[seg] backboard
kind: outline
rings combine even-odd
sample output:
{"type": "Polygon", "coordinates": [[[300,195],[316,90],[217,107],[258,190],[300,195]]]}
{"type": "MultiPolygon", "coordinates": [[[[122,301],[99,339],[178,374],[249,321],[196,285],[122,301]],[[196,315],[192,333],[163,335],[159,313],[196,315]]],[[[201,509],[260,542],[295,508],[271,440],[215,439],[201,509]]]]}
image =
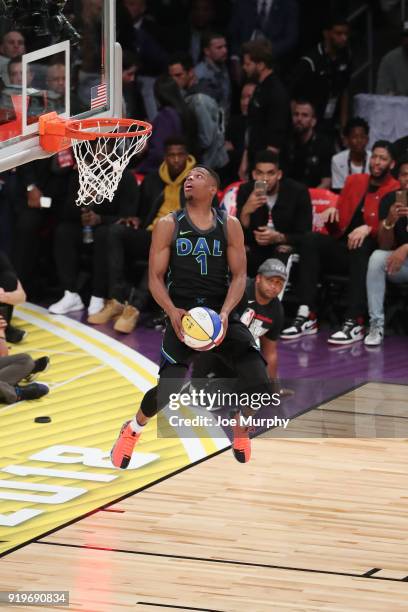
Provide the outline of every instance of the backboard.
{"type": "Polygon", "coordinates": [[[0,7],[0,172],[47,155],[39,145],[38,122],[41,115],[54,111],[64,118],[116,117],[121,116],[122,94],[121,46],[115,43],[115,0],[2,0],[0,7]]]}

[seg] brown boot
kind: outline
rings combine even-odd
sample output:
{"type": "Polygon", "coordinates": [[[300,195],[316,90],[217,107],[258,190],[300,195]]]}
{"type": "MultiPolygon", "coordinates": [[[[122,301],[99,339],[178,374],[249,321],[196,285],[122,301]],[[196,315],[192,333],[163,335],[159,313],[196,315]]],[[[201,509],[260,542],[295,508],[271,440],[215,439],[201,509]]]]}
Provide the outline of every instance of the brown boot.
{"type": "Polygon", "coordinates": [[[107,301],[103,309],[99,312],[95,314],[89,316],[87,320],[89,324],[94,324],[98,325],[107,323],[115,317],[119,317],[123,313],[125,306],[113,298],[107,301]]]}
{"type": "Polygon", "coordinates": [[[117,320],[114,326],[114,330],[119,332],[128,334],[132,332],[136,326],[140,315],[140,311],[136,308],[130,305],[126,304],[122,314],[117,320]]]}

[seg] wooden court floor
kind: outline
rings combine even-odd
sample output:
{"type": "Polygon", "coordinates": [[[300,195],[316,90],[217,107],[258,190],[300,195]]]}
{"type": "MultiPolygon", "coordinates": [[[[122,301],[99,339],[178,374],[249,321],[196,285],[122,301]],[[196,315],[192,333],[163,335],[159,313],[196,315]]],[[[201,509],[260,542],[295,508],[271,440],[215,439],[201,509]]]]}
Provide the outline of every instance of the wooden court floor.
{"type": "MultiPolygon", "coordinates": [[[[268,436],[253,441],[253,460],[247,465],[237,464],[228,450],[108,508],[60,530],[9,555],[2,560],[0,589],[69,590],[71,610],[90,612],[190,610],[227,612],[250,611],[334,611],[395,612],[408,610],[408,506],[407,482],[408,444],[406,439],[382,438],[302,437],[285,439],[268,436]]],[[[407,419],[407,386],[368,384],[320,408],[334,417],[334,423],[340,424],[340,434],[357,421],[352,412],[367,414],[366,435],[371,436],[373,427],[386,437],[391,418],[393,434],[398,432],[398,419],[407,419]],[[373,423],[372,414],[377,401],[385,408],[373,423]]],[[[311,435],[318,410],[298,418],[299,427],[311,435]]],[[[356,422],[359,435],[364,436],[364,416],[356,422]]]]}

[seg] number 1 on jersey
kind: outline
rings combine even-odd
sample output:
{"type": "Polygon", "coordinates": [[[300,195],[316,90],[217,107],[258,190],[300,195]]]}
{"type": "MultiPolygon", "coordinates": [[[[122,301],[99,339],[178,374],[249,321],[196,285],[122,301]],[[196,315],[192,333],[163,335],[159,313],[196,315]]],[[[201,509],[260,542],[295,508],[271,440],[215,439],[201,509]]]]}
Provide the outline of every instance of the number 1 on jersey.
{"type": "Polygon", "coordinates": [[[200,265],[200,269],[201,275],[207,275],[207,254],[205,253],[200,253],[195,259],[200,265]]]}

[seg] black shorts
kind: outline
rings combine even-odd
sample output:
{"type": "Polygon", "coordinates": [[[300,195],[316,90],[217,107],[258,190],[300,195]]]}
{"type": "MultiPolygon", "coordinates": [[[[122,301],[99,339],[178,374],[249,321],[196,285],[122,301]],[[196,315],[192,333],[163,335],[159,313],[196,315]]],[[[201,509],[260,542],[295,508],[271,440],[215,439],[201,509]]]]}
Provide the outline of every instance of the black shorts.
{"type": "MultiPolygon", "coordinates": [[[[265,362],[255,341],[248,328],[241,321],[236,320],[230,320],[225,338],[221,344],[211,350],[211,354],[220,358],[232,370],[236,372],[238,363],[241,364],[247,354],[255,352],[259,357],[259,367],[265,369],[265,362]]],[[[160,371],[167,365],[171,364],[176,365],[183,365],[187,367],[194,361],[195,357],[202,355],[202,352],[192,349],[178,339],[170,322],[168,322],[166,328],[163,340],[161,352],[162,359],[161,364],[160,371]]]]}

